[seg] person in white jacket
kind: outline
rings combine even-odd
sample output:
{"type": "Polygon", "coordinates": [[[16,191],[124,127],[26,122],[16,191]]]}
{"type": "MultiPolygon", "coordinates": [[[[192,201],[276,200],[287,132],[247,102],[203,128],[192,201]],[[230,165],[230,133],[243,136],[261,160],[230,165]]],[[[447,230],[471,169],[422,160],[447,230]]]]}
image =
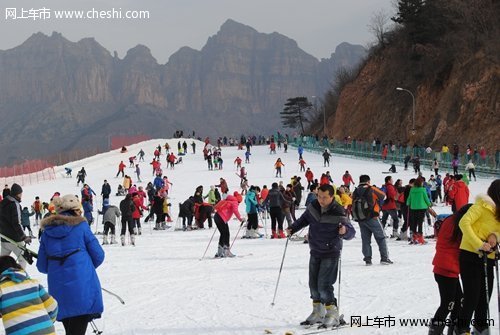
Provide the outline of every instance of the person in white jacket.
{"type": "Polygon", "coordinates": [[[469,175],[469,180],[473,180],[471,178],[472,175],[474,177],[474,181],[476,181],[475,169],[475,165],[473,164],[472,160],[468,160],[470,161],[466,164],[465,169],[468,171],[469,175]]]}

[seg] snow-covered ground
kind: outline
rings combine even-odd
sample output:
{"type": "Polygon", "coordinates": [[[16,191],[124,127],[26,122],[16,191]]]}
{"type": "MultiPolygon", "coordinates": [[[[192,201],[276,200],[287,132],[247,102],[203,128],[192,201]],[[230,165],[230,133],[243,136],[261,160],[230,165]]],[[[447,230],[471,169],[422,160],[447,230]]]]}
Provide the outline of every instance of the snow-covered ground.
{"type": "MultiPolygon", "coordinates": [[[[216,335],[263,334],[267,328],[274,334],[283,334],[288,330],[298,335],[307,332],[296,325],[309,314],[311,307],[308,285],[308,244],[293,241],[289,242],[275,305],[271,304],[286,240],[259,239],[255,240],[237,239],[233,248],[234,254],[246,256],[229,259],[213,259],[219,235],[217,231],[205,260],[199,261],[214,230],[208,229],[188,232],[178,231],[152,231],[149,223],[144,223],[142,236],[138,236],[135,246],[105,245],[106,258],[98,273],[103,287],[122,296],[127,303],[123,306],[112,296],[104,294],[105,310],[102,319],[95,321],[104,334],[211,334],[216,335]]],[[[373,240],[374,266],[364,266],[358,225],[353,223],[357,230],[356,238],[343,244],[340,309],[349,322],[351,316],[361,316],[363,325],[374,324],[376,317],[382,318],[382,326],[391,316],[396,324],[387,322],[387,327],[366,326],[340,329],[337,333],[376,334],[427,334],[427,329],[421,326],[403,327],[398,324],[402,318],[427,319],[432,316],[439,303],[438,290],[433,278],[431,261],[434,254],[434,240],[423,246],[410,246],[406,243],[389,240],[388,246],[393,266],[378,265],[379,252],[373,240]]],[[[171,201],[174,221],[177,217],[178,203],[187,199],[198,185],[203,185],[205,192],[222,177],[226,178],[231,191],[239,190],[239,182],[233,162],[237,155],[244,159],[244,152],[232,147],[223,148],[224,167],[223,171],[208,171],[202,153],[202,143],[197,141],[197,154],[191,154],[191,145],[183,164],[176,166],[175,170],[164,170],[173,184],[171,201]]],[[[128,147],[130,152],[122,154],[116,151],[99,155],[66,165],[73,168],[73,176],[84,165],[88,175],[87,182],[99,194],[103,180],[107,178],[112,187],[111,203],[117,205],[122,198],[115,197],[114,193],[122,178],[114,178],[120,159],[128,165],[128,157],[137,154],[141,147],[146,153],[146,163],[141,163],[143,186],[153,179],[150,163],[155,145],[164,144],[166,140],[153,140],[128,147]]],[[[270,155],[266,146],[252,147],[251,164],[245,164],[250,184],[270,186],[275,180],[273,166],[279,156],[286,163],[282,181],[286,184],[293,175],[303,175],[298,168],[298,154],[292,149],[286,154],[278,150],[277,155],[270,155]]],[[[333,156],[330,168],[323,168],[321,155],[306,152],[304,158],[317,178],[326,170],[330,171],[336,184],[340,184],[342,174],[348,169],[357,183],[360,174],[369,173],[373,184],[381,185],[389,165],[380,163],[333,156]]],[[[24,187],[23,205],[29,206],[37,195],[45,202],[56,192],[79,194],[80,188],[76,186],[76,179],[63,178],[63,166],[56,169],[57,180],[24,187]]],[[[485,192],[491,180],[479,179],[470,183],[471,201],[479,192],[485,192]]],[[[33,265],[26,268],[30,275],[46,283],[46,278],[33,265]]],[[[408,171],[401,171],[394,175],[394,179],[400,178],[406,183],[414,175],[408,171]]],[[[491,309],[493,318],[497,321],[497,300],[492,298],[491,309]]],[[[231,221],[231,242],[239,227],[238,221],[231,221]]],[[[437,207],[437,213],[450,212],[448,207],[437,207]]],[[[177,140],[168,140],[172,148],[177,148],[177,140]]],[[[64,334],[62,324],[57,323],[58,333],[64,334]]],[[[96,196],[96,209],[101,206],[100,197],[96,196]]],[[[135,180],[132,168],[125,170],[135,180]]],[[[30,248],[37,250],[38,242],[34,241],[30,248]]],[[[240,204],[240,211],[244,213],[244,204],[240,204]]],[[[431,172],[425,170],[424,174],[427,178],[431,172]]]]}

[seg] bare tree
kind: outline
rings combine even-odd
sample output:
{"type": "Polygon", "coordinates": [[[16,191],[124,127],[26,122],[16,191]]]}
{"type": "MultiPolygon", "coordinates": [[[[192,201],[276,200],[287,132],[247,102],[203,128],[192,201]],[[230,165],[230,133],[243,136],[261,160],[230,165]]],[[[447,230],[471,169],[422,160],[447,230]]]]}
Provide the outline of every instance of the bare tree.
{"type": "Polygon", "coordinates": [[[378,45],[382,46],[386,45],[386,40],[385,38],[388,31],[390,30],[388,25],[390,17],[388,13],[383,10],[378,10],[380,11],[375,12],[372,17],[368,26],[369,31],[373,34],[377,41],[378,45]]]}

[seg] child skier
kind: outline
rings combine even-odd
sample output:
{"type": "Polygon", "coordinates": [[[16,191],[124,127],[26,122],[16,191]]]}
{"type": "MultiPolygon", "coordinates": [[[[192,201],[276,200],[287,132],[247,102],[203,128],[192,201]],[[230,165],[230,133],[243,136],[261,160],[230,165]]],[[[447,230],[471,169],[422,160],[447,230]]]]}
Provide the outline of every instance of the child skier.
{"type": "Polygon", "coordinates": [[[58,309],[58,304],[36,280],[30,278],[18,263],[11,256],[0,256],[0,311],[4,324],[6,334],[56,334],[55,329],[53,324],[56,320],[58,309]]]}
{"type": "Polygon", "coordinates": [[[30,217],[36,214],[35,213],[33,210],[30,214],[28,207],[24,207],[22,210],[21,215],[21,224],[23,228],[23,231],[27,228],[29,232],[29,236],[32,238],[34,237],[30,226],[30,217]]]}

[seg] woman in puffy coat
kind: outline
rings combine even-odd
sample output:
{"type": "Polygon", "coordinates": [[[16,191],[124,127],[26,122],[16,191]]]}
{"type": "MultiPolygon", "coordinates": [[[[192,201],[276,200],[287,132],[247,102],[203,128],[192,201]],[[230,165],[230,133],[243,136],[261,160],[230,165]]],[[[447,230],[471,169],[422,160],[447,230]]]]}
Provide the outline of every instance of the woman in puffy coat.
{"type": "Polygon", "coordinates": [[[48,286],[50,293],[56,300],[59,306],[59,312],[56,320],[63,322],[66,334],[77,335],[84,335],[89,322],[96,318],[100,318],[103,311],[103,303],[100,283],[95,269],[102,264],[104,257],[104,252],[97,239],[91,231],[87,222],[82,216],[79,200],[73,195],[67,195],[53,199],[57,214],[48,217],[41,221],[40,226],[42,233],[38,252],[37,267],[40,272],[48,274],[48,286]]]}
{"type": "Polygon", "coordinates": [[[236,256],[230,251],[229,238],[230,240],[230,232],[228,227],[228,223],[234,214],[243,225],[244,220],[241,216],[238,210],[239,202],[236,197],[232,195],[228,195],[225,200],[219,202],[215,208],[216,212],[214,216],[214,220],[220,235],[218,247],[218,251],[215,257],[232,257],[236,256]]]}
{"type": "Polygon", "coordinates": [[[459,278],[460,270],[459,264],[460,244],[462,237],[462,233],[459,227],[459,223],[471,205],[466,205],[458,212],[445,218],[442,222],[440,228],[436,232],[437,241],[436,246],[436,252],[432,263],[434,267],[433,271],[435,280],[437,282],[440,296],[440,305],[436,311],[430,325],[429,332],[430,335],[442,333],[446,324],[446,320],[449,313],[451,313],[450,318],[453,322],[457,319],[462,297],[463,296],[459,278]]]}
{"type": "Polygon", "coordinates": [[[459,264],[464,296],[462,307],[459,313],[459,320],[455,330],[456,334],[466,334],[469,330],[469,326],[474,313],[474,334],[489,334],[487,316],[488,303],[491,297],[493,285],[493,270],[495,255],[497,248],[497,237],[500,232],[500,179],[495,179],[488,189],[487,195],[480,195],[460,221],[459,225],[463,235],[460,246],[459,264]],[[487,274],[488,290],[485,286],[485,276],[487,274]],[[487,270],[485,275],[485,261],[487,270]],[[487,291],[489,296],[485,297],[487,291]]]}

